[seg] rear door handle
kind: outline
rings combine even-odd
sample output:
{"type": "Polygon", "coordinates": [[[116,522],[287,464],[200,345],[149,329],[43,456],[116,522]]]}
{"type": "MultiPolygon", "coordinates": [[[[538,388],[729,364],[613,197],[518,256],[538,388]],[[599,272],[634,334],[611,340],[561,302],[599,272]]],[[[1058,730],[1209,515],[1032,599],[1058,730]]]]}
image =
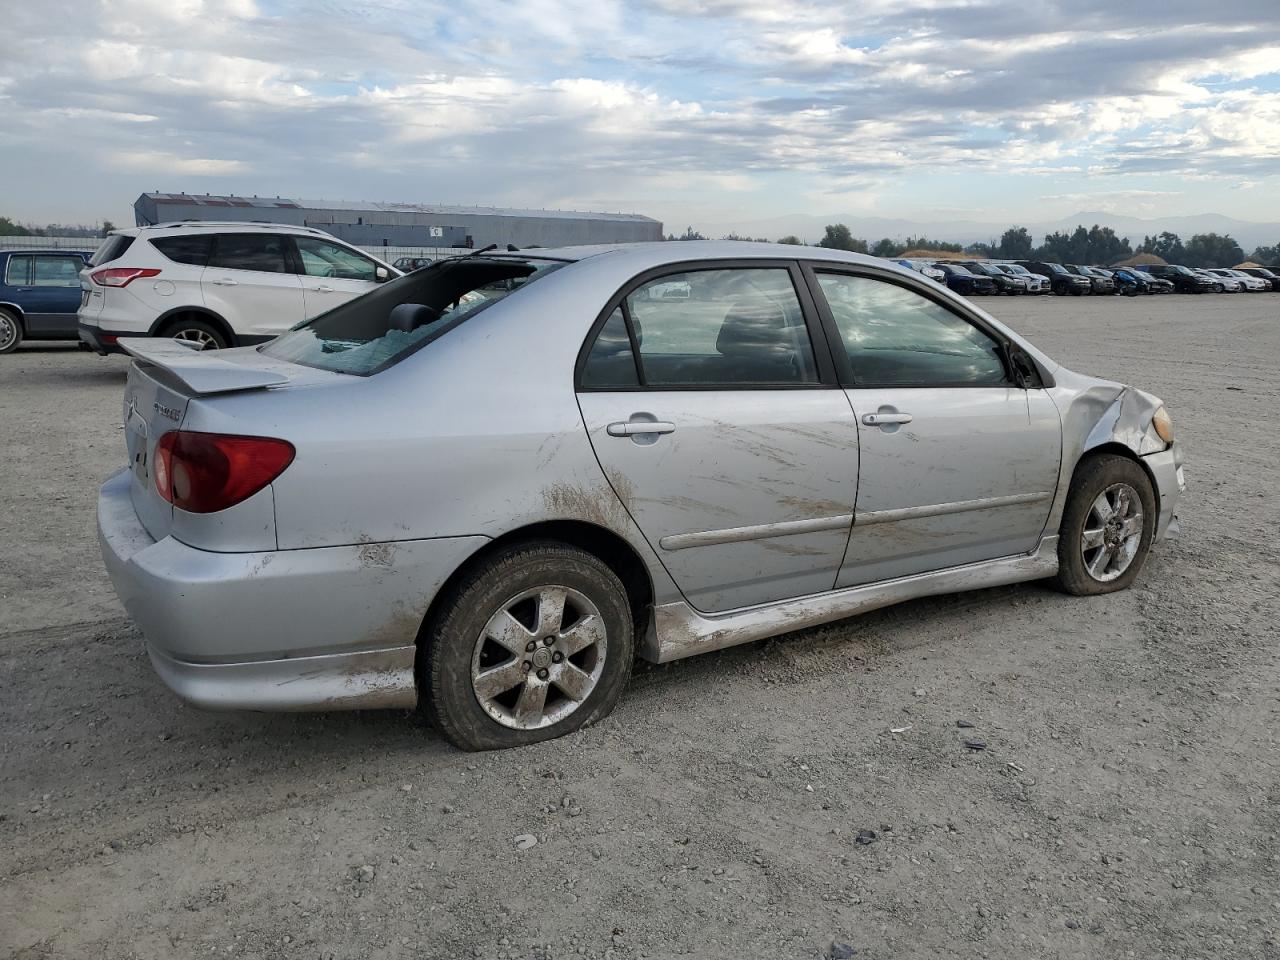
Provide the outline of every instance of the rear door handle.
{"type": "Polygon", "coordinates": [[[311,289],[317,292],[324,293],[330,293],[334,292],[334,288],[330,286],[326,285],[322,285],[311,289]]]}
{"type": "Polygon", "coordinates": [[[609,436],[626,437],[649,434],[669,434],[675,431],[675,423],[659,421],[630,421],[609,423],[606,429],[609,436]]]}
{"type": "Polygon", "coordinates": [[[238,281],[232,278],[223,278],[210,281],[215,285],[226,286],[233,286],[238,285],[238,281]]]}
{"type": "Polygon", "coordinates": [[[862,423],[869,426],[879,426],[911,423],[913,419],[912,415],[905,413],[867,413],[862,416],[862,423]]]}

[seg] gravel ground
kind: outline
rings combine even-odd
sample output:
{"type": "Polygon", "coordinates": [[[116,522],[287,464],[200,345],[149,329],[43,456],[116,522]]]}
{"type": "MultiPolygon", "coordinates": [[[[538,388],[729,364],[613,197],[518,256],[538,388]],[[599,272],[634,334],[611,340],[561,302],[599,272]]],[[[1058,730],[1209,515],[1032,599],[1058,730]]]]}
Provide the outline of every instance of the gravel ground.
{"type": "Polygon", "coordinates": [[[403,713],[300,715],[208,714],[180,706],[157,680],[101,569],[93,529],[95,486],[123,460],[119,408],[124,361],[33,345],[0,359],[0,422],[4,422],[0,561],[0,954],[19,957],[753,957],[818,958],[852,947],[858,958],[1280,957],[1280,690],[1279,431],[1280,294],[1123,300],[993,299],[983,304],[1073,368],[1142,385],[1168,401],[1187,452],[1182,540],[1159,546],[1135,589],[1114,596],[1075,600],[1034,583],[906,604],[852,620],[663,667],[640,666],[618,710],[599,726],[550,744],[497,754],[461,755],[403,713]]]}

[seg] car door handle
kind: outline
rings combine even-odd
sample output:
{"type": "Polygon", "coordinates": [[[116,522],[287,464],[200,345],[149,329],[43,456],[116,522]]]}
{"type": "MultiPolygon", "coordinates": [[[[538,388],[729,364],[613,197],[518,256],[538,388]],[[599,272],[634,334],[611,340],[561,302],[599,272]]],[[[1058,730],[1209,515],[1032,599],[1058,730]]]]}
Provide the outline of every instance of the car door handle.
{"type": "Polygon", "coordinates": [[[880,426],[911,423],[913,419],[912,415],[905,413],[867,413],[862,416],[862,423],[869,426],[880,426]]]}
{"type": "Polygon", "coordinates": [[[327,285],[322,285],[311,289],[313,289],[315,292],[326,293],[330,293],[335,292],[335,288],[327,285]]]}
{"type": "Polygon", "coordinates": [[[232,278],[223,278],[210,281],[215,285],[226,286],[233,286],[238,285],[238,281],[232,278]]]}
{"type": "Polygon", "coordinates": [[[675,426],[672,422],[654,421],[611,422],[606,428],[608,435],[616,437],[626,437],[649,434],[669,434],[675,432],[675,426]]]}

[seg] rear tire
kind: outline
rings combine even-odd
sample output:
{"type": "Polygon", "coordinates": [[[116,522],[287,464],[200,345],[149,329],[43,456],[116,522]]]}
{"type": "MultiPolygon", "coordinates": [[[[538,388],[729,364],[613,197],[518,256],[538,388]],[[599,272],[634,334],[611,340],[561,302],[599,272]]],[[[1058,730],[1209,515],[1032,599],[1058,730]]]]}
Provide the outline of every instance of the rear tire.
{"type": "Polygon", "coordinates": [[[1068,497],[1059,533],[1057,585],[1066,593],[1079,596],[1099,595],[1128,588],[1138,575],[1149,552],[1157,521],[1157,506],[1150,479],[1142,467],[1127,457],[1111,454],[1101,454],[1087,459],[1078,466],[1068,497]]]}
{"type": "Polygon", "coordinates": [[[215,326],[205,321],[192,318],[180,318],[165,326],[162,336],[174,339],[201,343],[201,350],[226,349],[229,345],[225,334],[215,326]]]}
{"type": "Polygon", "coordinates": [[[7,310],[0,309],[0,354],[5,354],[13,352],[21,342],[23,338],[23,330],[21,322],[13,313],[7,310]]]}
{"type": "Polygon", "coordinates": [[[434,618],[418,659],[422,708],[451,743],[465,750],[503,749],[557,738],[603,718],[614,708],[629,677],[634,655],[634,622],[628,595],[617,575],[599,559],[581,549],[545,540],[500,550],[455,586],[434,618]]]}

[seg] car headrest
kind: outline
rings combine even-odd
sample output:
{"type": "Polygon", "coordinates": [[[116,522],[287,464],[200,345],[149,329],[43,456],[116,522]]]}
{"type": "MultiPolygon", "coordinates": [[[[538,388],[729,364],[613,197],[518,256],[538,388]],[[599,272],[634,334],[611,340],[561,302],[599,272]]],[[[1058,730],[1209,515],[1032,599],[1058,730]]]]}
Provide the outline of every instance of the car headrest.
{"type": "Polygon", "coordinates": [[[390,312],[388,320],[388,329],[410,332],[439,318],[440,315],[438,311],[424,304],[414,303],[405,303],[395,306],[390,312]]]}
{"type": "Polygon", "coordinates": [[[785,311],[780,305],[767,301],[753,300],[736,302],[725,315],[717,338],[716,347],[720,354],[726,356],[758,356],[770,354],[790,354],[792,349],[782,331],[789,325],[785,311]]]}

